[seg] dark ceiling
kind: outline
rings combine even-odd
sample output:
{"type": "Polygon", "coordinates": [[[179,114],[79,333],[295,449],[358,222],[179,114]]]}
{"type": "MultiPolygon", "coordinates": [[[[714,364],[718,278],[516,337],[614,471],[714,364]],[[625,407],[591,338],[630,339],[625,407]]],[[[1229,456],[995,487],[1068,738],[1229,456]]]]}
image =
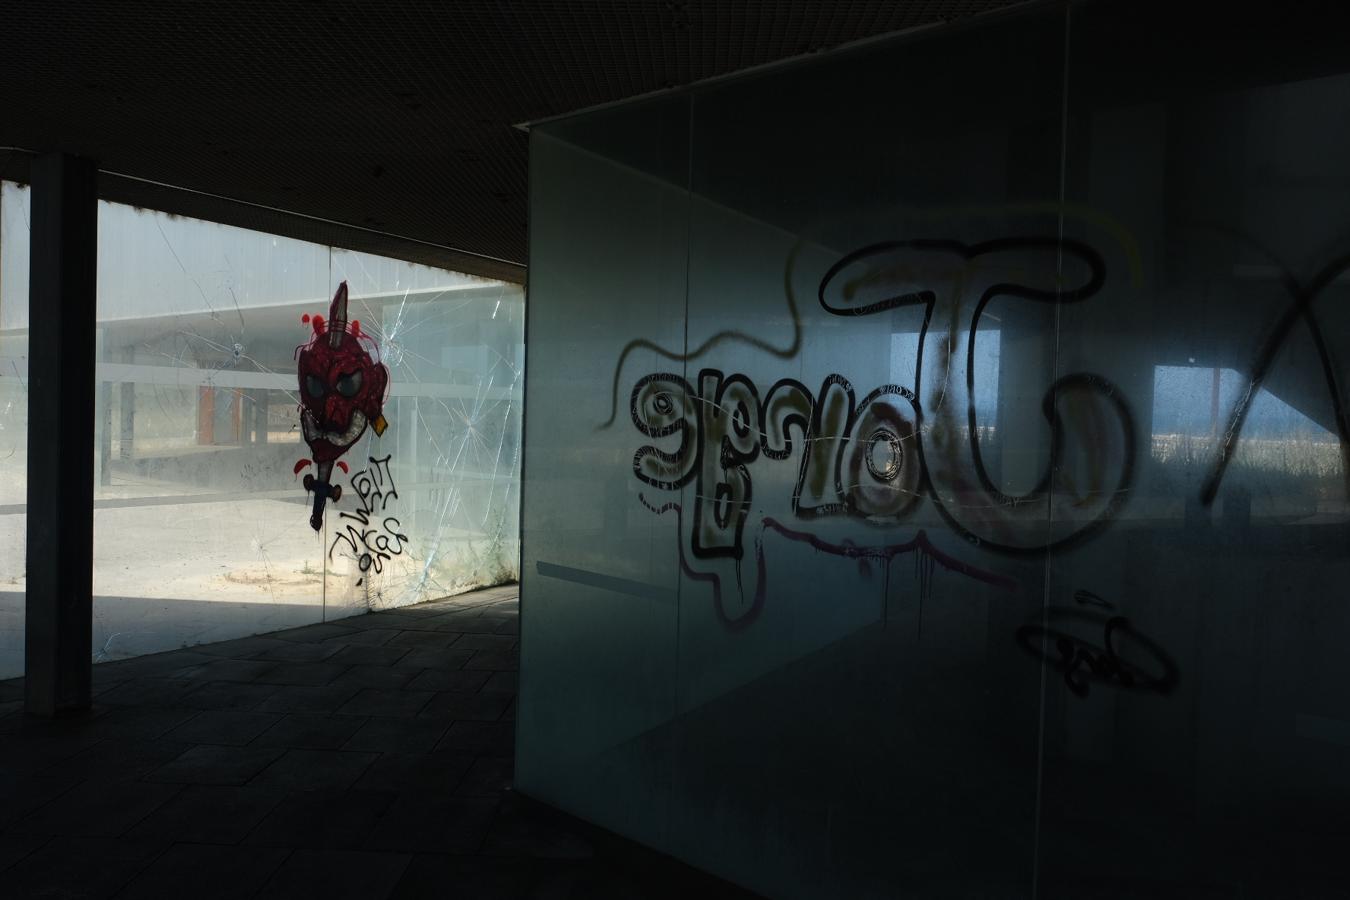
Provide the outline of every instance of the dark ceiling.
{"type": "MultiPolygon", "coordinates": [[[[964,17],[1010,5],[1010,0],[781,0],[620,2],[616,0],[523,0],[516,2],[249,0],[197,4],[127,0],[61,3],[0,1],[0,147],[76,153],[99,161],[104,197],[516,280],[523,278],[526,240],[526,134],[515,125],[832,47],[866,37],[964,17]],[[162,189],[143,180],[190,189],[198,195],[162,189]]],[[[0,149],[0,176],[23,178],[28,154],[0,149]]]]}

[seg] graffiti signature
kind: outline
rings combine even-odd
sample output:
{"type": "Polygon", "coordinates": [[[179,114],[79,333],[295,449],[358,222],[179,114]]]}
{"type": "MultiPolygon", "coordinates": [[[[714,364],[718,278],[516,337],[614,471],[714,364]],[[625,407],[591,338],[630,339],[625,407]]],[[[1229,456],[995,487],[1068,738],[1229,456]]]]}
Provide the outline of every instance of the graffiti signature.
{"type": "Polygon", "coordinates": [[[338,524],[346,529],[336,534],[328,555],[332,559],[340,544],[346,544],[344,555],[356,559],[362,578],[372,569],[377,574],[382,573],[385,562],[403,553],[409,536],[400,532],[401,524],[394,516],[384,516],[390,501],[398,498],[396,486],[389,468],[391,454],[381,458],[369,458],[369,467],[351,476],[351,487],[359,499],[360,507],[356,512],[341,511],[338,524]]]}
{"type": "MultiPolygon", "coordinates": [[[[1027,653],[1048,663],[1061,674],[1066,685],[1076,696],[1087,697],[1093,682],[1124,690],[1170,694],[1180,680],[1178,666],[1160,645],[1138,632],[1125,616],[1068,606],[1050,606],[1045,624],[1040,622],[1025,624],[1016,631],[1017,642],[1027,653]],[[1077,625],[1102,626],[1100,644],[1069,630],[1077,625]]],[[[1110,609],[1115,608],[1092,592],[1078,591],[1074,598],[1079,604],[1110,609]]]]}

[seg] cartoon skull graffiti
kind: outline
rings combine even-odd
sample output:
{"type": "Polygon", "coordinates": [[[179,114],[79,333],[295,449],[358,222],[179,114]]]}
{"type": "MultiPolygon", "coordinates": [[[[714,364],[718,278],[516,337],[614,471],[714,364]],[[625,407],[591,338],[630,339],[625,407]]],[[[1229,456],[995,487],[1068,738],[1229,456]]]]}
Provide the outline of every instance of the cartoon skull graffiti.
{"type": "Polygon", "coordinates": [[[314,493],[313,511],[309,521],[314,530],[321,531],[326,500],[340,501],[342,487],[330,483],[334,463],[346,471],[347,467],[339,458],[362,437],[368,426],[381,436],[388,425],[381,412],[388,384],[388,370],[378,359],[376,343],[360,331],[359,321],[348,321],[348,287],[345,281],[340,284],[332,300],[327,321],[320,315],[303,317],[312,324],[313,334],[308,343],[297,349],[300,398],[300,419],[303,436],[314,458],[300,460],[295,467],[296,474],[313,462],[318,474],[306,474],[303,482],[306,490],[314,493]]]}

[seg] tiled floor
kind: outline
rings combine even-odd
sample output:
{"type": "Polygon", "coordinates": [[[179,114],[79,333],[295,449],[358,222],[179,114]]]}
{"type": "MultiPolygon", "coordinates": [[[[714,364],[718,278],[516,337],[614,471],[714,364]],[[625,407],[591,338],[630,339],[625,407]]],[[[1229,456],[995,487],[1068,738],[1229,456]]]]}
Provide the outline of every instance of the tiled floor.
{"type": "Polygon", "coordinates": [[[515,898],[672,897],[720,895],[728,888],[510,792],[518,644],[516,587],[509,585],[414,607],[95,666],[95,708],[88,716],[47,722],[23,716],[21,681],[0,682],[0,897],[235,898],[515,898]]]}

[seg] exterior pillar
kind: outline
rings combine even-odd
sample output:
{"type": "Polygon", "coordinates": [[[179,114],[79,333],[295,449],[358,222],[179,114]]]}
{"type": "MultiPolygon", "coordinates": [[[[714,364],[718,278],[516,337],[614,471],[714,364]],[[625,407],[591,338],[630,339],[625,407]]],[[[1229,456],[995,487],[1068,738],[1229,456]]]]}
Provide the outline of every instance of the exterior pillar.
{"type": "Polygon", "coordinates": [[[95,388],[97,237],[97,170],[94,162],[54,152],[35,159],[31,169],[30,306],[25,668],[25,708],[28,713],[46,717],[89,708],[91,695],[93,486],[95,462],[95,388]]]}
{"type": "MultiPolygon", "coordinates": [[[[119,457],[124,460],[131,460],[134,455],[134,443],[136,400],[135,382],[125,381],[120,384],[120,430],[119,457]]],[[[135,363],[134,347],[126,347],[123,352],[123,362],[129,364],[135,363]]]]}
{"type": "Polygon", "coordinates": [[[269,394],[266,389],[257,389],[252,395],[253,422],[254,442],[258,444],[268,444],[268,410],[269,394]]]}

